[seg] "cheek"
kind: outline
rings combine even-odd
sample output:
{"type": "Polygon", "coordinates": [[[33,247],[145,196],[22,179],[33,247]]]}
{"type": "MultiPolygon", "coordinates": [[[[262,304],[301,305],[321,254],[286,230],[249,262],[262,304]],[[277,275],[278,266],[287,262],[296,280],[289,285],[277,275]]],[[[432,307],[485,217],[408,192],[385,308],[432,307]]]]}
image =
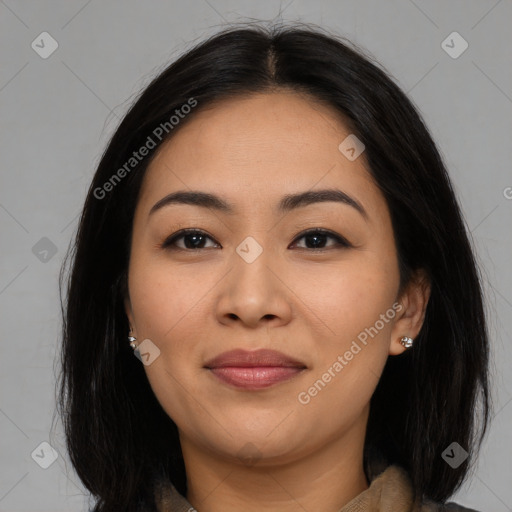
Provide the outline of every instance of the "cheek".
{"type": "Polygon", "coordinates": [[[302,408],[301,413],[321,432],[329,432],[350,424],[356,420],[367,406],[377,385],[388,356],[390,334],[395,314],[392,295],[374,280],[358,280],[357,285],[352,286],[346,281],[331,284],[329,291],[337,297],[336,307],[330,310],[327,302],[321,311],[323,321],[336,335],[317,339],[317,349],[315,363],[309,376],[295,397],[302,408]]]}
{"type": "Polygon", "coordinates": [[[171,269],[169,264],[164,262],[140,258],[130,269],[130,297],[138,331],[145,336],[163,342],[168,338],[172,338],[174,332],[180,327],[180,323],[186,323],[189,315],[194,314],[194,310],[201,306],[201,299],[209,285],[201,280],[201,276],[190,276],[189,272],[178,269],[171,269]]]}
{"type": "MultiPolygon", "coordinates": [[[[294,291],[302,300],[310,311],[319,321],[318,333],[331,338],[347,341],[356,337],[361,331],[371,326],[392,306],[398,286],[398,274],[392,261],[383,260],[377,261],[370,253],[334,265],[320,265],[313,271],[299,273],[294,280],[294,291]]],[[[386,323],[383,331],[390,330],[390,324],[386,323]]]]}
{"type": "Polygon", "coordinates": [[[148,338],[159,348],[160,354],[153,364],[144,367],[156,395],[161,399],[174,400],[183,391],[180,387],[180,383],[186,383],[188,391],[193,385],[202,367],[201,348],[205,343],[205,338],[209,333],[205,327],[208,318],[212,318],[208,302],[208,292],[218,280],[213,272],[198,271],[201,265],[174,266],[164,259],[150,258],[142,255],[134,259],[130,268],[130,297],[137,327],[137,333],[141,340],[148,338]]]}
{"type": "Polygon", "coordinates": [[[306,297],[308,307],[320,320],[315,338],[318,349],[313,370],[307,384],[301,391],[305,393],[299,403],[307,403],[320,415],[322,410],[333,405],[343,411],[359,411],[369,400],[377,384],[388,356],[390,336],[396,312],[393,306],[398,286],[398,271],[392,259],[377,258],[377,253],[366,252],[359,257],[332,268],[323,268],[313,276],[302,278],[297,294],[306,297]]]}
{"type": "MultiPolygon", "coordinates": [[[[133,265],[130,269],[130,297],[137,327],[137,333],[141,340],[148,338],[159,348],[160,353],[153,363],[144,367],[150,385],[157,399],[170,417],[178,424],[186,423],[191,418],[200,417],[200,411],[196,410],[197,402],[189,398],[192,396],[201,396],[202,391],[199,387],[197,378],[200,366],[198,356],[205,334],[201,329],[206,312],[201,310],[202,306],[201,298],[205,293],[203,286],[197,281],[191,282],[190,273],[173,270],[170,273],[168,264],[148,259],[133,260],[133,265]]],[[[205,286],[206,291],[212,286],[205,286]]]]}

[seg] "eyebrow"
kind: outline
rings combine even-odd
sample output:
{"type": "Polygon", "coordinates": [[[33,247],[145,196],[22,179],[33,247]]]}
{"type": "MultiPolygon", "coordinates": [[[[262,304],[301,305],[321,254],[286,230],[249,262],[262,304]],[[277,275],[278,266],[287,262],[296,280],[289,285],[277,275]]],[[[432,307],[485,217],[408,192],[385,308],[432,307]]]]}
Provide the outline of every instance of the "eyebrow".
{"type": "MultiPolygon", "coordinates": [[[[351,206],[361,214],[368,221],[368,215],[366,211],[359,202],[342,191],[337,189],[322,189],[324,190],[309,191],[293,194],[284,195],[278,204],[278,212],[283,213],[316,203],[325,202],[337,202],[351,206]]],[[[213,194],[200,191],[177,191],[167,195],[158,201],[151,209],[148,215],[150,215],[166,206],[174,204],[182,204],[193,205],[216,210],[225,214],[234,215],[236,212],[234,206],[220,197],[213,194]]]]}

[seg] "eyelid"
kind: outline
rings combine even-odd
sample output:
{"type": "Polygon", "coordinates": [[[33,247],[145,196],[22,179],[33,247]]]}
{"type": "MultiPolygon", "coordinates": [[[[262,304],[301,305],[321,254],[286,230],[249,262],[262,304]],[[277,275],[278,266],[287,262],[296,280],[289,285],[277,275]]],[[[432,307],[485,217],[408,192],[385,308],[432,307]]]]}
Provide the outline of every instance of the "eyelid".
{"type": "Polygon", "coordinates": [[[300,248],[307,251],[322,252],[330,250],[334,248],[345,247],[353,247],[351,243],[347,239],[341,235],[330,230],[323,228],[309,228],[296,235],[292,243],[293,244],[298,240],[309,234],[317,233],[326,236],[335,240],[337,244],[333,247],[316,249],[300,248]]]}
{"type": "MultiPolygon", "coordinates": [[[[213,237],[205,231],[201,229],[197,228],[185,228],[177,231],[165,239],[163,243],[159,246],[162,248],[167,250],[170,247],[179,239],[186,235],[191,234],[195,234],[202,235],[212,240],[219,245],[213,237]]],[[[172,247],[176,250],[188,251],[195,251],[193,249],[183,249],[179,247],[172,247]]],[[[198,249],[195,250],[198,251],[198,249]]]]}
{"type": "MultiPolygon", "coordinates": [[[[300,248],[297,250],[304,250],[310,252],[322,253],[333,249],[346,248],[350,248],[355,247],[346,238],[333,231],[323,228],[309,228],[296,235],[291,244],[296,244],[298,240],[310,234],[321,234],[336,241],[335,245],[330,247],[314,249],[314,248],[300,248]]],[[[220,245],[212,236],[202,229],[196,228],[184,228],[174,233],[165,239],[163,243],[158,246],[161,248],[171,250],[196,252],[202,249],[207,249],[209,248],[189,249],[184,249],[180,247],[172,246],[176,241],[188,234],[195,234],[202,235],[220,245]]]]}

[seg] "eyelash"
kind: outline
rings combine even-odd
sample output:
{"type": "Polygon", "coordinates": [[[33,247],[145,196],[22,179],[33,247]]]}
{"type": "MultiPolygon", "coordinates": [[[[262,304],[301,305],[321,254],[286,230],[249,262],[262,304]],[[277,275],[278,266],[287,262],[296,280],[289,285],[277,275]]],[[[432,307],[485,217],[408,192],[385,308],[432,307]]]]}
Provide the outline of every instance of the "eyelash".
{"type": "MultiPolygon", "coordinates": [[[[336,245],[337,246],[317,249],[304,247],[306,248],[299,248],[316,252],[325,252],[333,249],[348,248],[353,246],[344,238],[331,231],[319,228],[313,228],[299,234],[292,243],[295,243],[299,240],[309,235],[316,234],[324,235],[336,241],[336,245]]],[[[184,251],[191,251],[196,252],[205,248],[192,249],[177,247],[174,244],[180,239],[187,235],[199,235],[204,236],[214,241],[215,240],[203,231],[192,228],[183,229],[175,233],[166,239],[160,246],[162,249],[184,251]]]]}

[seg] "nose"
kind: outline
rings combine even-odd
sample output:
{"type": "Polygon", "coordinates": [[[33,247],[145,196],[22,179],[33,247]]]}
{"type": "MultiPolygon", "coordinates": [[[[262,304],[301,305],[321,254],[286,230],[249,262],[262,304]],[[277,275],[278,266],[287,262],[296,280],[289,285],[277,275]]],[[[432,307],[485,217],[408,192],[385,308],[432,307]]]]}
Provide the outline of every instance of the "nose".
{"type": "Polygon", "coordinates": [[[250,328],[256,328],[260,325],[267,327],[284,325],[289,322],[292,316],[292,300],[293,294],[287,283],[282,267],[271,252],[263,250],[256,259],[245,258],[236,252],[233,254],[231,271],[223,278],[218,288],[217,315],[219,322],[226,324],[241,323],[250,328]]]}

